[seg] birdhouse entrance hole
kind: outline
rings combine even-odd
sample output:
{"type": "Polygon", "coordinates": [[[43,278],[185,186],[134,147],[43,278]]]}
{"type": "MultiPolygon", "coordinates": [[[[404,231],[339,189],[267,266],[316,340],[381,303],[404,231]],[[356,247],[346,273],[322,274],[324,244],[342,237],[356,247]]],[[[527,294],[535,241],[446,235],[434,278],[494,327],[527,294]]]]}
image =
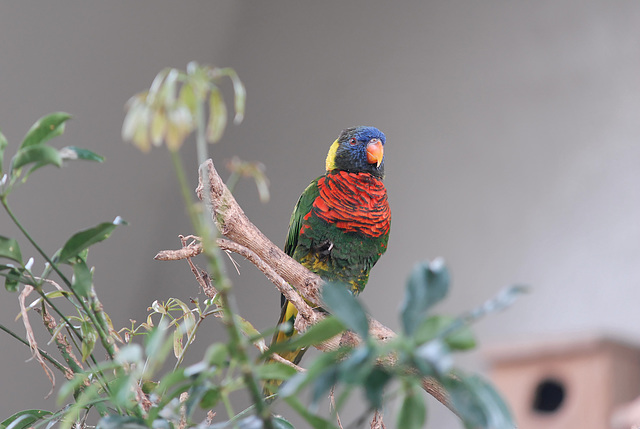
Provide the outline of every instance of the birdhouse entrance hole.
{"type": "Polygon", "coordinates": [[[538,413],[549,414],[558,411],[562,405],[565,398],[565,389],[561,381],[550,379],[543,379],[538,385],[534,395],[533,410],[538,413]]]}

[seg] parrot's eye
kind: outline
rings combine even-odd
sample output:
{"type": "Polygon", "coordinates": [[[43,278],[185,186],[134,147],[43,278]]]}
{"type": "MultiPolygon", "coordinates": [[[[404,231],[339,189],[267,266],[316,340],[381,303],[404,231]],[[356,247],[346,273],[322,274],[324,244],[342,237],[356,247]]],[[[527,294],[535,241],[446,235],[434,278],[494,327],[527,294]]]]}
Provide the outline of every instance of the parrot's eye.
{"type": "Polygon", "coordinates": [[[352,145],[353,146],[357,144],[357,141],[355,137],[352,137],[349,141],[350,145],[352,145]]]}

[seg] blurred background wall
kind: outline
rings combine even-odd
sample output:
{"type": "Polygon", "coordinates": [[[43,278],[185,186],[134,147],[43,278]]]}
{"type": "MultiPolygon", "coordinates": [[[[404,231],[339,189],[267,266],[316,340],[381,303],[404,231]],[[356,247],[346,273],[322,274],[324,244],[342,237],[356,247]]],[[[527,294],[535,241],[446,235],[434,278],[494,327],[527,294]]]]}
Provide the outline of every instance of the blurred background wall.
{"type": "MultiPolygon", "coordinates": [[[[12,154],[30,125],[41,115],[61,109],[75,115],[57,144],[85,147],[107,156],[105,165],[73,164],[61,171],[50,168],[39,171],[9,199],[17,213],[46,251],[54,252],[74,232],[120,215],[131,224],[91,251],[97,289],[113,321],[142,320],[151,301],[194,296],[199,292],[186,264],[153,262],[156,251],[179,246],[177,235],[190,233],[166,150],[142,154],[119,138],[126,99],[149,86],[156,73],[166,66],[184,68],[189,60],[235,68],[248,88],[247,119],[210,150],[219,167],[233,155],[263,162],[271,182],[272,201],[260,204],[253,184],[241,183],[237,197],[251,219],[275,242],[283,243],[291,210],[304,187],[323,171],[325,152],[343,127],[374,124],[387,134],[387,186],[394,216],[389,250],[375,268],[362,299],[377,318],[394,329],[406,275],[415,260],[444,256],[455,280],[449,298],[437,310],[453,314],[479,304],[508,283],[529,283],[534,290],[511,309],[481,322],[476,328],[481,345],[524,338],[580,332],[613,332],[638,340],[640,259],[640,3],[632,1],[451,2],[447,1],[327,1],[302,4],[290,1],[59,1],[54,4],[28,0],[0,4],[0,126],[11,144],[6,153],[12,154]]],[[[54,399],[43,400],[50,386],[36,362],[24,362],[30,351],[7,336],[2,340],[0,374],[0,417],[25,408],[55,408],[54,399]]],[[[233,276],[242,312],[259,328],[275,324],[279,295],[250,264],[241,260],[241,274],[233,276]]],[[[16,295],[2,290],[0,322],[21,333],[16,295]]],[[[222,333],[214,320],[199,336],[203,347],[222,333]]],[[[191,169],[195,188],[195,149],[190,144],[182,151],[191,169]]],[[[0,235],[18,236],[5,214],[0,215],[0,235]]],[[[447,412],[431,408],[431,424],[451,421],[447,412]]],[[[481,366],[481,354],[464,364],[481,366]]],[[[44,261],[36,256],[36,267],[41,270],[44,261]]]]}

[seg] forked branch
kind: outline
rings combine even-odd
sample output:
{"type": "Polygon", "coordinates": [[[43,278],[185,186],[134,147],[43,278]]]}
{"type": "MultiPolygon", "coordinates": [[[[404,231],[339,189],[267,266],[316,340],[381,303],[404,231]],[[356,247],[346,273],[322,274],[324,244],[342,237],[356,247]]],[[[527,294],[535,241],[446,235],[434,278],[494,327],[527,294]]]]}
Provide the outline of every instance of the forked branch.
{"type": "MultiPolygon", "coordinates": [[[[286,254],[269,240],[247,217],[216,171],[213,162],[209,159],[199,167],[205,171],[199,178],[206,177],[208,183],[200,182],[196,190],[198,197],[203,201],[211,204],[208,208],[217,227],[227,239],[219,239],[217,242],[221,249],[238,253],[254,263],[275,285],[280,292],[295,306],[299,313],[295,323],[295,328],[300,331],[304,331],[324,317],[307,304],[306,300],[314,306],[321,306],[321,292],[322,282],[321,278],[304,267],[286,254]],[[205,192],[209,193],[208,199],[205,192]]],[[[340,336],[316,346],[319,350],[326,351],[335,350],[341,346],[356,347],[363,341],[356,335],[348,331],[340,336]]],[[[425,378],[422,383],[424,390],[455,413],[445,389],[433,379],[425,378]]],[[[387,341],[396,336],[394,332],[373,318],[369,318],[370,335],[380,341],[387,341]]],[[[160,252],[155,258],[164,260],[192,257],[200,251],[199,244],[194,244],[186,249],[160,252]]],[[[395,355],[389,355],[382,364],[392,366],[397,363],[395,355]]]]}

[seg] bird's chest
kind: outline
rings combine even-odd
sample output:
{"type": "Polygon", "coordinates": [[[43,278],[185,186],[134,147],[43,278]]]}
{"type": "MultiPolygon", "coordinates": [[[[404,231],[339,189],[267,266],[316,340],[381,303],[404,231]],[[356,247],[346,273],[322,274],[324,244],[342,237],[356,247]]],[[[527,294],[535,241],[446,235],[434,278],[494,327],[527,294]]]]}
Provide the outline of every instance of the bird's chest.
{"type": "Polygon", "coordinates": [[[390,224],[390,214],[386,191],[382,182],[370,175],[339,172],[319,179],[318,184],[318,195],[313,202],[312,209],[305,217],[300,233],[295,257],[308,268],[324,277],[336,277],[352,280],[364,275],[364,282],[369,270],[386,249],[390,224]]]}
{"type": "Polygon", "coordinates": [[[390,209],[388,204],[386,188],[381,180],[365,173],[351,173],[339,171],[318,179],[318,188],[319,194],[314,200],[312,210],[308,216],[315,217],[324,222],[329,226],[333,225],[341,232],[359,235],[366,239],[380,237],[388,234],[390,227],[390,209]]]}

